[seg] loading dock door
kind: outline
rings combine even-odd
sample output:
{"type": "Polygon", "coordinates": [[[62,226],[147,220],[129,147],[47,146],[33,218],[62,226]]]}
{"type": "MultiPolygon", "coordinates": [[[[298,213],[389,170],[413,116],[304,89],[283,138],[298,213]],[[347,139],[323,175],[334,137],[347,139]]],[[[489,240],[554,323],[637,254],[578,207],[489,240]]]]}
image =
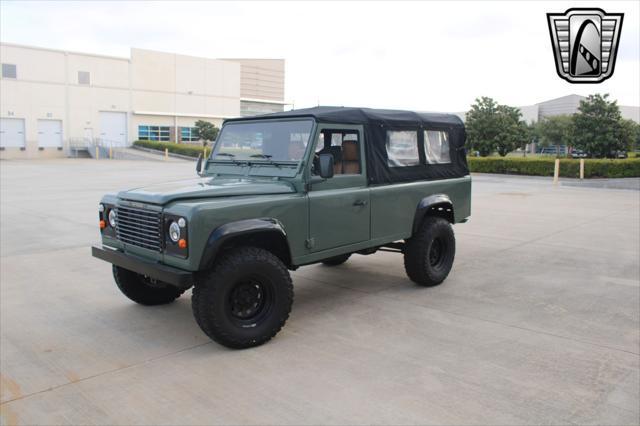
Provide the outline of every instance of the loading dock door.
{"type": "Polygon", "coordinates": [[[42,148],[62,148],[63,144],[62,129],[62,122],[59,120],[38,120],[38,146],[42,148]]]}
{"type": "Polygon", "coordinates": [[[102,141],[102,142],[112,146],[127,146],[127,122],[126,113],[122,112],[100,112],[100,132],[99,137],[102,141]]]}
{"type": "Polygon", "coordinates": [[[25,148],[25,130],[24,119],[6,118],[0,118],[0,146],[2,147],[25,148]]]}

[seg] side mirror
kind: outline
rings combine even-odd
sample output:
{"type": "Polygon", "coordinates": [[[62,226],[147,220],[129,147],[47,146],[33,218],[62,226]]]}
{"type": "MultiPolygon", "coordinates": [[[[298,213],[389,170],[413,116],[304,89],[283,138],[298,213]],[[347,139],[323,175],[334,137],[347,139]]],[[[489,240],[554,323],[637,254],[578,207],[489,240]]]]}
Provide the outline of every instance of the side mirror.
{"type": "Polygon", "coordinates": [[[320,176],[325,179],[332,178],[334,175],[334,158],[332,154],[325,153],[319,155],[319,168],[320,176]]]}
{"type": "Polygon", "coordinates": [[[196,171],[199,176],[201,174],[202,164],[202,154],[199,154],[197,161],[196,167],[196,171]]]}

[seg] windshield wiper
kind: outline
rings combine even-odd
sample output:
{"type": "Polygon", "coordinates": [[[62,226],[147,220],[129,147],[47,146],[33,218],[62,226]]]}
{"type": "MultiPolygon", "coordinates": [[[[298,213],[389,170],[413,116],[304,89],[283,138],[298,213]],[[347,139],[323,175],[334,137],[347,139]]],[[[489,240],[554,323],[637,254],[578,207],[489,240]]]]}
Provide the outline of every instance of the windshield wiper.
{"type": "Polygon", "coordinates": [[[235,155],[230,153],[226,153],[222,152],[224,153],[217,153],[214,158],[215,161],[215,157],[221,156],[225,157],[229,157],[234,164],[239,165],[247,165],[250,163],[246,162],[242,162],[235,159],[235,155]]]}
{"type": "Polygon", "coordinates": [[[279,164],[272,160],[272,155],[258,154],[253,154],[255,155],[251,155],[250,158],[262,158],[266,159],[269,163],[279,168],[281,167],[279,164]]]}

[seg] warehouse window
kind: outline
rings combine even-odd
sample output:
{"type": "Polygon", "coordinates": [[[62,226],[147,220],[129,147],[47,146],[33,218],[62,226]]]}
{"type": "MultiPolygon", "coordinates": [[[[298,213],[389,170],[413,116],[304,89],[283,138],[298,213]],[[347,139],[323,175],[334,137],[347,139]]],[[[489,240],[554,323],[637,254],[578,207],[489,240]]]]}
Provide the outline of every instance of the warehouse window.
{"type": "Polygon", "coordinates": [[[17,69],[15,64],[12,64],[2,63],[2,77],[5,78],[17,78],[17,69]]]}
{"type": "Polygon", "coordinates": [[[449,141],[448,132],[443,131],[425,130],[424,133],[424,147],[426,160],[428,164],[446,164],[451,163],[449,147],[449,141]]]}
{"type": "Polygon", "coordinates": [[[138,128],[138,140],[163,141],[170,141],[170,127],[162,126],[157,126],[140,125],[138,128]]]}
{"type": "Polygon", "coordinates": [[[418,133],[415,131],[387,131],[386,146],[389,167],[396,167],[415,166],[420,164],[420,160],[418,146],[418,133]]]}
{"type": "Polygon", "coordinates": [[[89,85],[90,83],[90,73],[86,71],[78,71],[78,84],[85,85],[89,85]]]}
{"type": "Polygon", "coordinates": [[[186,142],[188,142],[199,141],[200,139],[198,135],[198,129],[195,127],[181,127],[180,129],[181,141],[186,142]]]}

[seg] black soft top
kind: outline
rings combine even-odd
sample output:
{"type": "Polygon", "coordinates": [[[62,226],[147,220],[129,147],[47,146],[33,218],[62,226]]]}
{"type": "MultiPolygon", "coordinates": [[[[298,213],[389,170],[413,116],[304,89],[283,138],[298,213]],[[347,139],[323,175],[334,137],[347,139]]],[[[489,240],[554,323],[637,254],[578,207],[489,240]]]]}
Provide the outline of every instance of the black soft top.
{"type": "Polygon", "coordinates": [[[364,125],[364,140],[367,145],[367,169],[370,183],[375,184],[419,180],[427,180],[463,177],[469,174],[464,150],[465,136],[464,124],[458,116],[451,114],[418,112],[398,110],[345,107],[318,106],[317,107],[280,112],[250,117],[244,117],[225,120],[225,123],[263,119],[274,119],[310,117],[320,123],[364,125]],[[448,132],[449,138],[451,164],[426,164],[404,167],[389,167],[387,153],[387,134],[388,130],[415,130],[418,134],[419,150],[424,151],[424,130],[441,130],[448,132]]]}

